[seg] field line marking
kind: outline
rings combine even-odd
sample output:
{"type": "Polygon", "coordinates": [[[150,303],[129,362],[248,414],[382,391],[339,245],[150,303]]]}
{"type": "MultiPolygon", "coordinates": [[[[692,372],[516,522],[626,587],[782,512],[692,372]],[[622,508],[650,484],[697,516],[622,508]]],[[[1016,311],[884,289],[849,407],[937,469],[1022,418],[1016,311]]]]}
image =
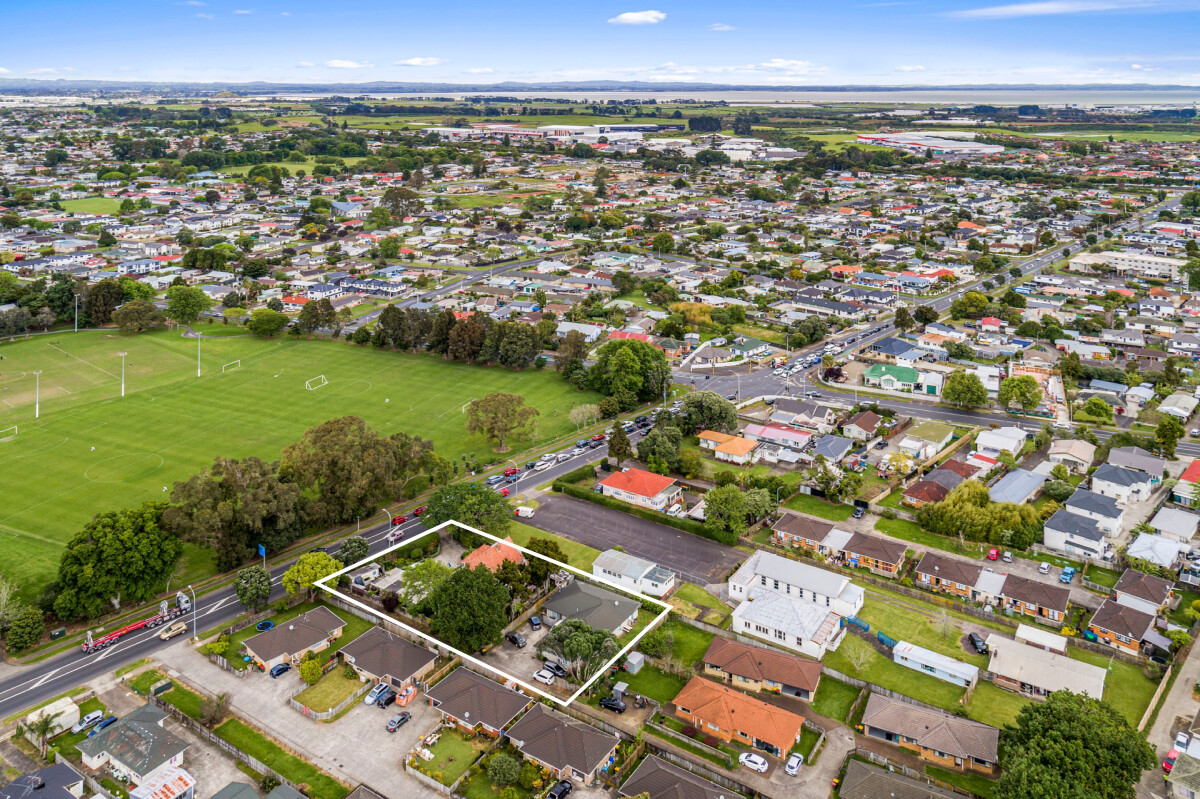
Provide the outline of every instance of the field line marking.
{"type": "Polygon", "coordinates": [[[4,524],[0,522],[0,531],[8,533],[16,537],[23,537],[41,541],[63,549],[66,546],[64,542],[57,541],[4,524]]]}
{"type": "Polygon", "coordinates": [[[95,369],[116,379],[120,379],[119,376],[112,373],[80,357],[67,352],[54,344],[49,344],[50,347],[95,369]]]}

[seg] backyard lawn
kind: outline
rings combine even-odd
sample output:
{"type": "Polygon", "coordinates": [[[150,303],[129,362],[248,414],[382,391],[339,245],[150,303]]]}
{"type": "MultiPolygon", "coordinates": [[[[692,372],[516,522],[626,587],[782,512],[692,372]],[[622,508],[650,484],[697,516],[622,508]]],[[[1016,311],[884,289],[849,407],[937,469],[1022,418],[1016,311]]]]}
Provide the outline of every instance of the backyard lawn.
{"type": "Polygon", "coordinates": [[[854,508],[850,505],[834,504],[813,496],[804,494],[799,494],[784,503],[784,507],[832,521],[844,521],[852,515],[854,508]]]}
{"type": "Polygon", "coordinates": [[[217,735],[245,752],[293,783],[306,787],[306,793],[314,799],[342,799],[349,793],[348,789],[329,775],[310,764],[288,753],[254,729],[236,719],[229,719],[214,730],[217,735]]]}
{"type": "Polygon", "coordinates": [[[1000,727],[1014,722],[1021,709],[1032,700],[996,686],[992,682],[980,679],[967,706],[968,717],[996,727],[1000,727]]]}
{"type": "Polygon", "coordinates": [[[861,669],[856,671],[843,652],[846,640],[838,650],[827,654],[824,661],[826,665],[848,676],[878,685],[950,711],[957,707],[965,689],[940,680],[895,663],[872,648],[869,660],[861,669]]]}
{"type": "Polygon", "coordinates": [[[995,782],[980,774],[967,773],[943,769],[930,765],[925,765],[925,771],[927,775],[967,790],[974,794],[981,799],[992,799],[995,782]]]}
{"type": "Polygon", "coordinates": [[[460,776],[466,772],[488,745],[488,739],[477,735],[468,741],[458,729],[443,729],[437,743],[427,749],[433,754],[432,760],[426,761],[419,757],[414,757],[414,765],[417,770],[445,785],[452,785],[460,776]]]}
{"type": "Polygon", "coordinates": [[[975,542],[965,542],[966,550],[960,550],[958,540],[927,532],[914,522],[902,519],[879,519],[875,525],[876,529],[890,536],[912,542],[921,547],[932,548],[979,558],[983,557],[984,550],[982,545],[975,542]]]}
{"type": "Polygon", "coordinates": [[[672,654],[686,664],[694,664],[700,662],[710,646],[714,636],[688,624],[669,618],[660,628],[673,637],[672,654]]]}
{"type": "Polygon", "coordinates": [[[317,682],[294,697],[299,702],[314,711],[323,712],[330,710],[352,695],[357,690],[364,685],[357,677],[347,678],[342,668],[334,668],[317,682]]]}
{"type": "MultiPolygon", "coordinates": [[[[1181,589],[1178,586],[1174,589],[1176,594],[1181,596],[1180,602],[1176,609],[1169,614],[1169,620],[1175,623],[1186,627],[1190,627],[1192,622],[1185,613],[1191,608],[1192,601],[1200,600],[1200,593],[1191,590],[1181,589]]],[[[1093,579],[1090,575],[1092,570],[1089,570],[1089,579],[1093,579]]]]}
{"type": "Polygon", "coordinates": [[[937,627],[940,610],[930,607],[930,616],[913,611],[908,608],[881,602],[867,602],[858,616],[872,626],[872,632],[881,631],[897,641],[906,641],[982,668],[987,666],[987,656],[967,653],[959,643],[963,634],[959,626],[959,620],[950,615],[950,622],[954,627],[948,636],[943,637],[937,627]]]}
{"type": "Polygon", "coordinates": [[[1102,654],[1083,650],[1076,647],[1069,647],[1068,653],[1070,657],[1106,669],[1108,673],[1105,682],[1104,699],[1116,709],[1124,714],[1131,724],[1135,726],[1139,723],[1157,687],[1157,683],[1147,678],[1139,667],[1123,662],[1102,654]]]}
{"type": "Polygon", "coordinates": [[[824,675],[820,681],[812,705],[813,710],[819,714],[846,723],[851,708],[861,689],[824,675]]]}
{"type": "Polygon", "coordinates": [[[698,586],[688,583],[683,583],[676,591],[670,600],[672,605],[677,611],[691,618],[703,618],[709,615],[705,620],[712,624],[717,622],[716,616],[708,614],[709,610],[720,616],[728,616],[731,612],[730,608],[721,603],[719,599],[698,586]]]}
{"type": "MultiPolygon", "coordinates": [[[[77,760],[80,756],[77,746],[86,738],[91,729],[72,734],[69,729],[52,740],[52,747],[57,750],[60,754],[77,760]]],[[[91,712],[98,710],[107,712],[107,707],[99,698],[94,697],[79,704],[79,714],[81,719],[91,712]]]]}
{"type": "Polygon", "coordinates": [[[636,675],[626,673],[619,675],[619,679],[628,683],[630,690],[655,700],[664,705],[672,701],[687,683],[687,679],[667,673],[652,665],[645,664],[636,675]]]}

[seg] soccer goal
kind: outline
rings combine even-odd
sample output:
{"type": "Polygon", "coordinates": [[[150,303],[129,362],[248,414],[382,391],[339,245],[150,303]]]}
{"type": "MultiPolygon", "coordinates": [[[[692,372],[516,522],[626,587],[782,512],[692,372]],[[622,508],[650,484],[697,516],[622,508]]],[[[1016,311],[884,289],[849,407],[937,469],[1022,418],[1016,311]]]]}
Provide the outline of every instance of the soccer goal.
{"type": "Polygon", "coordinates": [[[326,385],[328,382],[324,375],[320,375],[306,381],[306,389],[310,390],[314,390],[326,385]]]}
{"type": "Polygon", "coordinates": [[[241,363],[240,359],[228,363],[222,366],[222,373],[228,372],[241,367],[241,363]]]}
{"type": "Polygon", "coordinates": [[[5,429],[0,429],[0,441],[4,441],[9,440],[17,436],[18,432],[18,426],[14,425],[5,429]]]}

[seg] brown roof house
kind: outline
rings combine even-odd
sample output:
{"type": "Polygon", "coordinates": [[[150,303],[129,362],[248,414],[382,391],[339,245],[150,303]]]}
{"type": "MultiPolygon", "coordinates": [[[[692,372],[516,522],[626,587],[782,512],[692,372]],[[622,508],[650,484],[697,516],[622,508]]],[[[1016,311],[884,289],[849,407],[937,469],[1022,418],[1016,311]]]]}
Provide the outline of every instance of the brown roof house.
{"type": "Polygon", "coordinates": [[[558,779],[572,779],[588,784],[594,783],[600,773],[613,762],[619,738],[567,717],[540,704],[536,704],[506,731],[507,736],[524,756],[554,773],[558,779]]]}
{"type": "Polygon", "coordinates": [[[975,771],[991,774],[997,771],[998,729],[987,725],[930,708],[916,705],[871,693],[862,720],[865,734],[903,747],[917,749],[922,758],[941,767],[975,771]]]}
{"type": "Polygon", "coordinates": [[[839,796],[843,799],[880,799],[885,796],[894,799],[958,799],[960,795],[931,784],[909,778],[897,773],[856,760],[850,760],[838,789],[839,796]]]}
{"type": "Polygon", "coordinates": [[[495,737],[533,701],[528,697],[468,669],[459,667],[427,691],[430,704],[441,713],[445,720],[467,731],[477,730],[495,737]]]}
{"type": "Polygon", "coordinates": [[[852,439],[862,441],[868,440],[874,436],[882,420],[880,416],[870,411],[863,411],[844,424],[842,428],[844,435],[852,439]]]}
{"type": "Polygon", "coordinates": [[[735,740],[779,757],[786,754],[800,738],[804,721],[803,717],[784,709],[768,704],[741,692],[695,675],[674,699],[675,716],[687,721],[701,731],[727,741],[735,740]]]}
{"type": "Polygon", "coordinates": [[[618,791],[619,797],[634,797],[646,792],[652,799],[725,799],[731,796],[731,791],[657,757],[649,754],[638,766],[618,791]]]}
{"type": "Polygon", "coordinates": [[[378,627],[373,627],[341,649],[340,654],[346,663],[351,665],[360,676],[372,681],[384,681],[399,691],[413,681],[419,681],[429,673],[436,660],[436,654],[404,638],[399,637],[378,627]]]}
{"type": "Polygon", "coordinates": [[[318,607],[285,622],[281,622],[272,629],[247,639],[244,645],[255,662],[267,669],[285,662],[299,663],[306,653],[323,651],[343,634],[345,622],[325,606],[318,607]]]}
{"type": "Polygon", "coordinates": [[[810,700],[815,693],[821,674],[821,664],[798,656],[715,636],[703,659],[705,675],[733,685],[743,690],[762,691],[788,695],[810,700]]]}

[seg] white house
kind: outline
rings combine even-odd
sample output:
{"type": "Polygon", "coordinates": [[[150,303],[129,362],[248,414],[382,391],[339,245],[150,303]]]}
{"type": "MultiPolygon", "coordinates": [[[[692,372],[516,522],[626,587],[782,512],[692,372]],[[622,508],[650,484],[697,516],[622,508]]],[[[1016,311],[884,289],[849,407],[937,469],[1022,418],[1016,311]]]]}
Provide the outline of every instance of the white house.
{"type": "Polygon", "coordinates": [[[1071,556],[1102,557],[1105,551],[1104,532],[1095,519],[1059,508],[1043,525],[1043,545],[1050,549],[1071,556]]]}
{"type": "Polygon", "coordinates": [[[819,660],[831,649],[836,649],[845,633],[840,616],[824,604],[777,592],[758,584],[748,586],[742,602],[734,610],[730,627],[732,631],[759,638],[819,660]]]}
{"type": "Polygon", "coordinates": [[[735,601],[746,600],[750,587],[755,586],[825,607],[842,616],[853,616],[861,610],[864,600],[864,590],[851,582],[849,578],[817,567],[791,560],[769,552],[755,551],[729,579],[729,596],[735,601]]]}
{"type": "Polygon", "coordinates": [[[1002,452],[1007,452],[1015,458],[1026,442],[1026,432],[1017,426],[994,429],[982,430],[978,435],[975,442],[975,450],[991,457],[996,457],[1002,452]]]}
{"type": "Polygon", "coordinates": [[[1118,505],[1114,498],[1083,489],[1078,489],[1064,502],[1064,508],[1071,513],[1077,514],[1096,521],[1101,530],[1110,536],[1115,536],[1121,532],[1123,521],[1123,511],[1118,505]]]}
{"type": "Polygon", "coordinates": [[[674,479],[637,468],[628,468],[622,471],[614,473],[598,484],[604,496],[611,496],[629,503],[661,511],[665,510],[675,503],[683,492],[674,479]]]}
{"type": "Polygon", "coordinates": [[[1183,542],[1188,542],[1195,536],[1200,522],[1200,516],[1179,509],[1163,506],[1149,522],[1156,534],[1183,542]]]}
{"type": "Polygon", "coordinates": [[[674,587],[676,580],[675,573],[647,560],[610,548],[598,555],[593,563],[592,574],[632,590],[661,598],[674,587]]]}
{"type": "Polygon", "coordinates": [[[1052,463],[1065,465],[1069,472],[1078,474],[1085,473],[1094,459],[1096,447],[1086,441],[1079,439],[1056,439],[1050,443],[1048,458],[1052,463]]]}
{"type": "Polygon", "coordinates": [[[1119,504],[1142,501],[1150,498],[1153,488],[1150,476],[1146,473],[1105,463],[1098,467],[1092,476],[1091,490],[1103,496],[1115,498],[1119,504]]]}

